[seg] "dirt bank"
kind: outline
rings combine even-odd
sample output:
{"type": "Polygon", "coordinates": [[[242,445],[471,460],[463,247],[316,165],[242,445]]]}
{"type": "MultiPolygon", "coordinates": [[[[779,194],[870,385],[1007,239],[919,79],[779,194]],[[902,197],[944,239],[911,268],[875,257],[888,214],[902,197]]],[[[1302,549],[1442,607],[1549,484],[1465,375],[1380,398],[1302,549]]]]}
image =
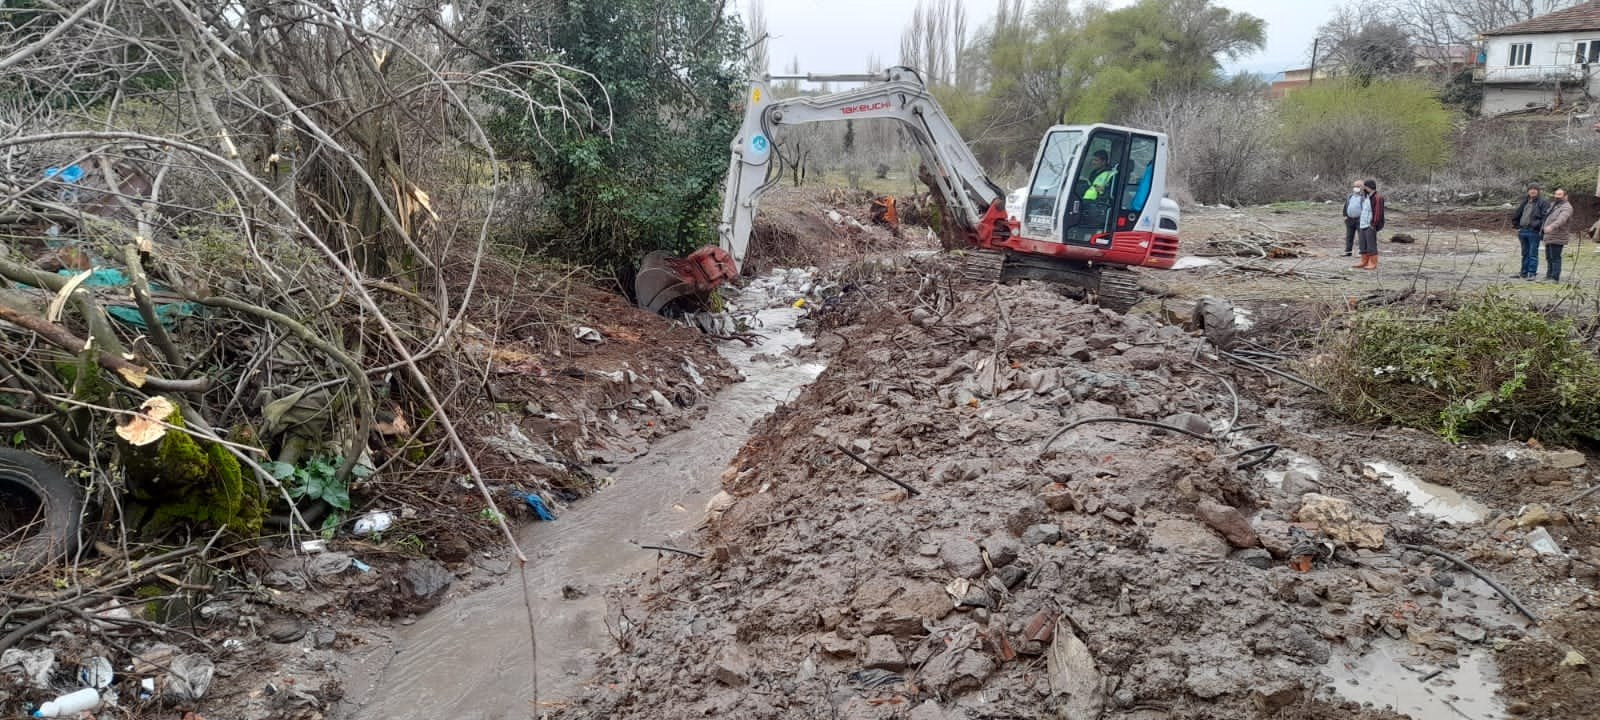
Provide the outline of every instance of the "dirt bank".
{"type": "MultiPolygon", "coordinates": [[[[824,337],[837,352],[823,377],[767,420],[724,475],[728,501],[716,501],[696,548],[706,559],[666,557],[655,571],[611,595],[618,647],[591,686],[561,717],[913,717],[1322,718],[1522,714],[1557,718],[1584,700],[1589,674],[1592,640],[1575,623],[1594,625],[1594,517],[1577,509],[1521,508],[1510,489],[1488,495],[1470,520],[1431,508],[1426,485],[1407,497],[1408,468],[1455,451],[1430,436],[1336,426],[1319,417],[1314,393],[1275,376],[1222,361],[1197,335],[1141,315],[1120,316],[1078,303],[1045,286],[978,288],[950,283],[948,268],[932,267],[867,289],[824,337]],[[1488,586],[1431,550],[1463,557],[1506,585],[1546,626],[1534,627],[1488,586]],[[1201,437],[1104,419],[1165,420],[1201,437]],[[1527,540],[1542,527],[1561,554],[1541,555],[1527,540]],[[918,492],[910,496],[877,471],[906,482],[918,492]]],[[[1538,474],[1552,487],[1583,489],[1589,474],[1569,456],[1529,450],[1498,464],[1459,461],[1445,465],[1459,486],[1517,488],[1538,474]]]]}

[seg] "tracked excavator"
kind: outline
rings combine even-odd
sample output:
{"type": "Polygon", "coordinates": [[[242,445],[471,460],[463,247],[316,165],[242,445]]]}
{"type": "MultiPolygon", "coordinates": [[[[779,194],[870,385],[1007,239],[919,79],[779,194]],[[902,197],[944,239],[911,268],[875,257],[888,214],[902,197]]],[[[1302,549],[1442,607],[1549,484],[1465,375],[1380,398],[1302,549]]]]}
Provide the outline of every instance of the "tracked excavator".
{"type": "Polygon", "coordinates": [[[753,82],[747,95],[743,125],[732,145],[717,245],[705,247],[682,259],[659,251],[645,257],[634,282],[639,305],[658,313],[680,298],[706,294],[737,276],[747,254],[760,195],[780,180],[771,160],[782,151],[772,139],[777,128],[808,123],[886,118],[901,122],[920,153],[927,181],[942,199],[946,218],[969,243],[964,275],[985,282],[1032,278],[1083,287],[1104,307],[1123,312],[1138,302],[1141,292],[1132,267],[1171,268],[1178,258],[1179,207],[1165,195],[1169,139],[1162,133],[1104,124],[1053,126],[1045,134],[1036,153],[1028,185],[1010,197],[989,178],[914,68],[898,67],[874,74],[768,77],[819,82],[865,83],[842,92],[774,99],[766,81],[753,82]]]}

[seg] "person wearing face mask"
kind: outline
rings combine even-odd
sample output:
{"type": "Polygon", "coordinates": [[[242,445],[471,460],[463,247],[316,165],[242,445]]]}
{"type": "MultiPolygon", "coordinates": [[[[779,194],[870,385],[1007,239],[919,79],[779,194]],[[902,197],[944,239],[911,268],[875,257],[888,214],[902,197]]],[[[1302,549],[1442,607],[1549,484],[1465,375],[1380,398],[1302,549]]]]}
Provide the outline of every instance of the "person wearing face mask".
{"type": "Polygon", "coordinates": [[[1363,204],[1365,200],[1364,185],[1358,180],[1352,183],[1350,194],[1347,198],[1343,208],[1343,216],[1345,225],[1344,248],[1343,256],[1348,257],[1352,255],[1356,238],[1358,233],[1363,204]]]}
{"type": "Polygon", "coordinates": [[[1553,193],[1553,201],[1542,225],[1542,239],[1545,246],[1547,265],[1546,282],[1559,282],[1562,268],[1562,257],[1565,246],[1569,239],[1569,226],[1573,213],[1573,207],[1567,200],[1567,193],[1563,188],[1557,188],[1553,193]]]}

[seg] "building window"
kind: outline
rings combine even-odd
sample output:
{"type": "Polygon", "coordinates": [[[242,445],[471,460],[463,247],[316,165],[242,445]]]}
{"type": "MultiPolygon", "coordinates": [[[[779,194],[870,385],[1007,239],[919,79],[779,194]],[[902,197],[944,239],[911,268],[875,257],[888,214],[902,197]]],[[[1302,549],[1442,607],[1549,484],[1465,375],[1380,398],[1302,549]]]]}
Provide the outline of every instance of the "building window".
{"type": "Polygon", "coordinates": [[[1510,45],[1510,60],[1508,65],[1512,67],[1519,67],[1531,65],[1532,51],[1532,43],[1515,43],[1510,45]]]}
{"type": "Polygon", "coordinates": [[[1600,62],[1600,40],[1586,40],[1577,43],[1574,61],[1577,64],[1595,63],[1600,62]]]}

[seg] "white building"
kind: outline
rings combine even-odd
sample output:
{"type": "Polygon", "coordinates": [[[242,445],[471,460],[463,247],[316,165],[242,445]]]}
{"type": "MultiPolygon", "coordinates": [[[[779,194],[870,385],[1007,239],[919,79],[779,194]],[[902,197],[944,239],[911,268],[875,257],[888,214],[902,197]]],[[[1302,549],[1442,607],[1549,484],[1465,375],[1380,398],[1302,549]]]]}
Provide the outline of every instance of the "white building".
{"type": "Polygon", "coordinates": [[[1600,0],[1596,0],[1484,33],[1484,57],[1480,75],[1484,91],[1482,114],[1493,115],[1533,108],[1563,107],[1575,101],[1600,98],[1600,0]]]}

